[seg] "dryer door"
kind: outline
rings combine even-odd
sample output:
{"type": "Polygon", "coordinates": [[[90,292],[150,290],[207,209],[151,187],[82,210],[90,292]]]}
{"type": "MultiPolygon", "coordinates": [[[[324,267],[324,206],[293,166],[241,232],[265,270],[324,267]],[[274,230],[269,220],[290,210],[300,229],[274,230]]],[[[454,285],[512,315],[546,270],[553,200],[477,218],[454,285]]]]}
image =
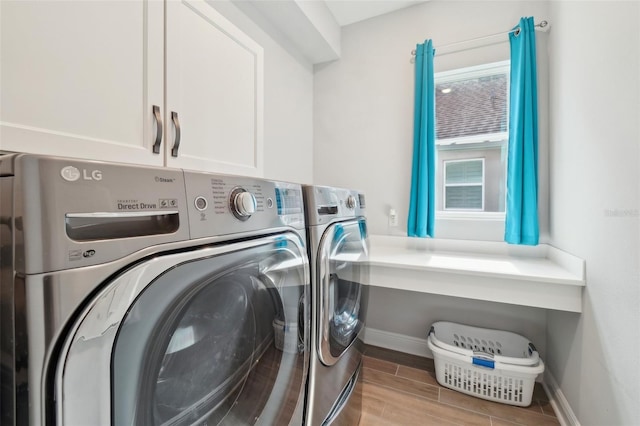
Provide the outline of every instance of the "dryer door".
{"type": "Polygon", "coordinates": [[[129,269],[113,280],[87,307],[66,342],[56,375],[58,424],[135,425],[300,424],[302,420],[308,351],[308,262],[297,236],[292,234],[157,257],[129,269]]]}
{"type": "Polygon", "coordinates": [[[318,347],[319,357],[323,364],[329,366],[335,364],[340,357],[351,345],[364,327],[368,298],[368,288],[364,283],[368,281],[368,242],[365,218],[347,222],[336,223],[328,227],[321,239],[317,262],[319,288],[318,347]]]}

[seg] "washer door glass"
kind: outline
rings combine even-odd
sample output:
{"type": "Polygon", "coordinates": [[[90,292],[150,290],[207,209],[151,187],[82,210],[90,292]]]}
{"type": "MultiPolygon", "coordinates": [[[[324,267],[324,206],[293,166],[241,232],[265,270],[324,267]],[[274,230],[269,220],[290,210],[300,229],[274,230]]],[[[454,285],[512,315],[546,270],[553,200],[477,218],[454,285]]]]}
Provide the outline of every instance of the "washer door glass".
{"type": "Polygon", "coordinates": [[[365,284],[368,272],[367,260],[368,256],[368,244],[365,219],[348,222],[337,223],[329,227],[321,239],[318,262],[318,269],[320,276],[320,310],[319,325],[320,329],[318,346],[321,361],[326,365],[333,365],[353,342],[364,327],[368,297],[368,288],[365,284]]]}
{"type": "MultiPolygon", "coordinates": [[[[147,274],[143,265],[127,272],[101,294],[79,328],[67,356],[65,380],[80,379],[83,373],[91,380],[89,344],[83,340],[89,330],[98,340],[110,333],[100,331],[99,322],[105,331],[118,324],[117,318],[109,318],[109,308],[100,309],[101,304],[127,304],[127,308],[118,307],[124,313],[111,347],[111,425],[136,425],[299,424],[302,420],[308,351],[308,265],[302,247],[294,238],[272,237],[262,242],[249,242],[217,248],[159,257],[164,267],[140,292],[124,296],[115,289],[136,286],[147,274]]],[[[82,416],[63,416],[68,420],[77,420],[86,424],[104,424],[104,419],[95,419],[88,412],[82,416]]],[[[66,410],[83,410],[76,406],[66,410]]]]}
{"type": "Polygon", "coordinates": [[[304,258],[283,240],[277,243],[226,255],[184,263],[167,272],[146,289],[130,310],[123,323],[116,343],[113,361],[115,408],[115,424],[161,425],[220,424],[254,424],[258,418],[264,424],[287,424],[292,419],[298,396],[303,387],[304,319],[304,258]],[[135,410],[119,411],[118,401],[125,407],[131,399],[136,401],[135,410]],[[139,370],[129,374],[132,359],[138,360],[139,370]],[[137,376],[136,384],[130,379],[137,376]]]}

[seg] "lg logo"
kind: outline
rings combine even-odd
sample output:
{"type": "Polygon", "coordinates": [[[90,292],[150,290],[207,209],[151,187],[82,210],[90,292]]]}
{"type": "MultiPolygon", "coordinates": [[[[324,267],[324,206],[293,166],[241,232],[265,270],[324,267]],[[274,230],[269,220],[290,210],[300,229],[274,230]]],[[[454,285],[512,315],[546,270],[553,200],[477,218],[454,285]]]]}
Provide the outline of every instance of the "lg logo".
{"type": "Polygon", "coordinates": [[[102,172],[99,170],[88,171],[87,169],[82,169],[82,172],[77,168],[73,166],[68,166],[61,169],[61,174],[62,178],[70,182],[76,181],[81,178],[84,180],[90,181],[93,180],[98,181],[102,180],[102,172]]]}

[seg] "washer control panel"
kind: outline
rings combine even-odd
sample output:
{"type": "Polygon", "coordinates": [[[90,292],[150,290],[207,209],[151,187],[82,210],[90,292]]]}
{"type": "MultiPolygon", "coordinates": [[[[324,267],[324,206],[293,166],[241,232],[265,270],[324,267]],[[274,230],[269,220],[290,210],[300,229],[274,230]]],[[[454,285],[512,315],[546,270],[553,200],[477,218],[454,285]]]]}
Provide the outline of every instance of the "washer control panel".
{"type": "Polygon", "coordinates": [[[304,215],[301,185],[267,180],[255,178],[185,171],[185,184],[188,202],[191,237],[195,238],[244,232],[267,228],[290,226],[300,229],[304,228],[304,215]]]}
{"type": "Polygon", "coordinates": [[[233,176],[160,167],[152,167],[27,154],[0,155],[0,171],[8,194],[28,188],[34,196],[16,197],[7,204],[28,226],[24,226],[25,253],[16,260],[16,270],[25,274],[34,274],[106,263],[151,246],[208,237],[224,237],[236,234],[248,236],[257,231],[266,232],[293,228],[299,235],[304,235],[305,223],[301,185],[237,176],[233,176]]]}

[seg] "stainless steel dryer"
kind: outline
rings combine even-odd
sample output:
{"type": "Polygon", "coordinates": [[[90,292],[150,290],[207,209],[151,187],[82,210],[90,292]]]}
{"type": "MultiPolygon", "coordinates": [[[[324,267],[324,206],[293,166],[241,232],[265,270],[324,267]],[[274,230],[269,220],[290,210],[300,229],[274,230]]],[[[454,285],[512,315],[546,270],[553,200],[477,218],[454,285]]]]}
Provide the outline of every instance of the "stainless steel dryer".
{"type": "Polygon", "coordinates": [[[364,195],[355,191],[319,186],[304,186],[304,192],[312,282],[312,343],[306,419],[308,425],[357,425],[360,419],[362,404],[362,385],[361,376],[363,345],[362,336],[364,329],[368,300],[368,277],[369,269],[367,265],[369,246],[365,214],[365,202],[364,195]]]}
{"type": "Polygon", "coordinates": [[[300,425],[303,421],[305,387],[309,357],[309,277],[301,186],[293,184],[158,168],[25,155],[0,156],[1,322],[1,399],[2,425],[160,425],[225,424],[300,425]]]}

